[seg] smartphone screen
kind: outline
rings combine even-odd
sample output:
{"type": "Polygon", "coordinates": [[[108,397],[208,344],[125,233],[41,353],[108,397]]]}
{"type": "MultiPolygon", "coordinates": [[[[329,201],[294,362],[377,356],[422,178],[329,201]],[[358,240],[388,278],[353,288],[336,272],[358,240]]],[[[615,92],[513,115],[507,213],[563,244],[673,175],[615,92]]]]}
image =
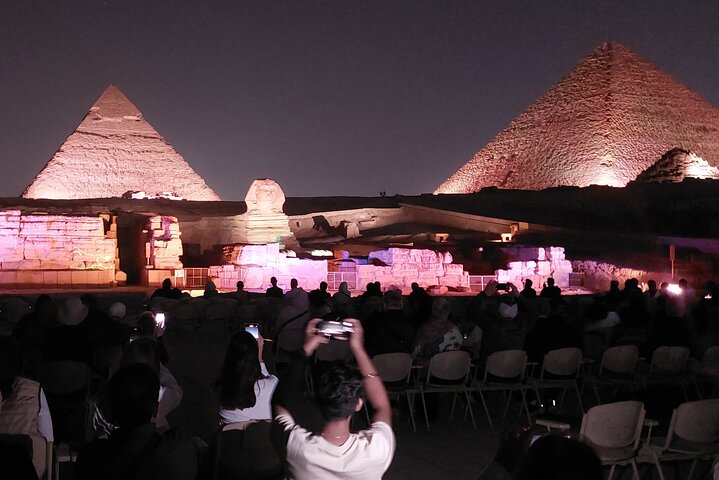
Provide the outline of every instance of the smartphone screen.
{"type": "Polygon", "coordinates": [[[259,334],[258,325],[256,324],[246,324],[244,328],[246,332],[250,333],[252,334],[254,338],[258,338],[259,334]]]}
{"type": "Polygon", "coordinates": [[[165,321],[165,313],[157,313],[155,316],[155,320],[157,325],[161,327],[164,327],[165,321]]]}

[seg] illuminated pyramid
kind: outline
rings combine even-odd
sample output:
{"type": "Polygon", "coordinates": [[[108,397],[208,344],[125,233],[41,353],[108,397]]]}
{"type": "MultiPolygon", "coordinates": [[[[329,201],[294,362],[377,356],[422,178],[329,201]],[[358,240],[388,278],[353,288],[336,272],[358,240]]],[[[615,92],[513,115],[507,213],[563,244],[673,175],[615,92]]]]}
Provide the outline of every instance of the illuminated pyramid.
{"type": "Polygon", "coordinates": [[[719,166],[719,110],[685,86],[623,46],[615,43],[604,43],[580,63],[564,78],[544,94],[455,173],[438,187],[435,193],[471,193],[489,186],[512,189],[538,190],[562,185],[587,186],[592,184],[624,186],[673,148],[689,150],[705,160],[713,167],[719,166]]]}
{"type": "Polygon", "coordinates": [[[219,200],[218,196],[188,164],[143,117],[141,113],[117,87],[110,85],[102,94],[77,128],[67,139],[24,192],[22,197],[31,198],[66,199],[120,197],[128,191],[142,191],[150,195],[161,193],[174,193],[187,200],[219,200]]]}

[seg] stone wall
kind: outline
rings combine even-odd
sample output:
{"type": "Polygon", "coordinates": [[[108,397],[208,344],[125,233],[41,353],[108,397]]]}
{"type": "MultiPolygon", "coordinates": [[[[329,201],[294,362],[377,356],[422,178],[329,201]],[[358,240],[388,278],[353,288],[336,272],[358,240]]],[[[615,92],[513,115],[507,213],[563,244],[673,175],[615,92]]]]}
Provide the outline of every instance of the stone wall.
{"type": "Polygon", "coordinates": [[[565,259],[564,247],[509,247],[502,249],[508,258],[507,269],[501,269],[496,271],[498,282],[503,283],[510,282],[521,289],[524,280],[530,279],[536,287],[540,286],[550,277],[554,278],[556,284],[560,287],[565,287],[569,285],[569,275],[572,271],[572,263],[565,259]]]}
{"type": "Polygon", "coordinates": [[[621,289],[627,279],[636,278],[642,283],[652,277],[656,281],[661,281],[666,274],[662,274],[650,273],[644,270],[618,266],[613,264],[588,260],[576,260],[571,262],[575,271],[584,273],[584,286],[588,288],[600,291],[604,291],[608,290],[612,280],[618,280],[621,289]]]}
{"type": "Polygon", "coordinates": [[[0,211],[0,285],[35,285],[50,286],[91,285],[108,285],[114,282],[117,256],[117,245],[115,223],[108,223],[108,231],[106,231],[103,217],[71,216],[35,214],[24,214],[18,210],[0,211]]]}
{"type": "Polygon", "coordinates": [[[243,280],[246,289],[264,289],[269,286],[271,277],[277,277],[280,288],[289,289],[291,278],[296,278],[300,286],[307,290],[317,289],[320,282],[327,280],[327,261],[300,259],[289,255],[279,249],[279,244],[275,243],[261,245],[236,245],[232,247],[234,251],[231,256],[235,261],[231,264],[210,267],[209,276],[218,279],[217,287],[224,289],[235,289],[238,280],[243,280]]]}
{"type": "Polygon", "coordinates": [[[148,223],[150,237],[150,241],[146,243],[146,251],[147,265],[149,269],[169,270],[170,269],[182,269],[183,267],[180,257],[183,253],[180,229],[177,217],[167,216],[154,216],[149,218],[148,223]]]}
{"type": "Polygon", "coordinates": [[[418,249],[388,248],[390,249],[371,252],[369,256],[369,263],[365,265],[357,265],[357,276],[358,288],[362,288],[368,283],[378,281],[385,286],[396,286],[404,289],[409,288],[414,281],[423,287],[438,285],[456,288],[469,288],[469,274],[463,268],[462,264],[452,264],[452,254],[438,252],[427,249],[418,249]],[[372,264],[373,262],[385,264],[381,265],[372,264]]]}

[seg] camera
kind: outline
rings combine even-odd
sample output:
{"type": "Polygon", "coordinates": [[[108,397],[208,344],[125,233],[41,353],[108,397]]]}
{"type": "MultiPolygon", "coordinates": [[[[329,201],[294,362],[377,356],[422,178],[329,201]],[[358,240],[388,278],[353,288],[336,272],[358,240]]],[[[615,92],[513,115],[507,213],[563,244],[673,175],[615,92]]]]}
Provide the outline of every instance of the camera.
{"type": "Polygon", "coordinates": [[[497,283],[496,288],[497,290],[501,290],[505,291],[509,290],[509,287],[507,283],[497,283]]]}
{"type": "Polygon", "coordinates": [[[352,324],[348,322],[327,320],[324,320],[317,323],[317,328],[320,332],[322,334],[328,337],[346,337],[353,332],[352,324]]]}
{"type": "Polygon", "coordinates": [[[253,337],[257,339],[259,335],[259,331],[258,324],[254,323],[248,323],[244,325],[244,330],[249,333],[252,334],[253,337]]]}
{"type": "Polygon", "coordinates": [[[160,312],[155,314],[155,320],[156,324],[160,327],[164,327],[165,323],[165,313],[160,312]]]}

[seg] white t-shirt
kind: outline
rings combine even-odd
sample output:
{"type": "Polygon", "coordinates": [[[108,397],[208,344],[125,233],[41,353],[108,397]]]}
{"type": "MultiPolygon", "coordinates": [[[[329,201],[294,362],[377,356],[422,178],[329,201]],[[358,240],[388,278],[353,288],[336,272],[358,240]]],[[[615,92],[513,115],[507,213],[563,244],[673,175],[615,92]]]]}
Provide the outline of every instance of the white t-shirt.
{"type": "Polygon", "coordinates": [[[260,363],[261,371],[265,378],[256,381],[254,386],[256,399],[255,405],[251,407],[243,409],[221,409],[219,413],[221,423],[225,424],[255,420],[272,420],[271,400],[275,389],[278,383],[278,378],[273,375],[269,375],[265,363],[260,363]]]}
{"type": "Polygon", "coordinates": [[[391,464],[396,446],[395,437],[391,426],[383,422],[373,422],[370,428],[350,435],[346,442],[340,446],[332,445],[321,436],[314,434],[295,424],[294,419],[289,415],[277,415],[276,420],[284,429],[288,435],[286,456],[291,478],[295,480],[332,480],[336,479],[359,480],[379,480],[391,464]]]}

